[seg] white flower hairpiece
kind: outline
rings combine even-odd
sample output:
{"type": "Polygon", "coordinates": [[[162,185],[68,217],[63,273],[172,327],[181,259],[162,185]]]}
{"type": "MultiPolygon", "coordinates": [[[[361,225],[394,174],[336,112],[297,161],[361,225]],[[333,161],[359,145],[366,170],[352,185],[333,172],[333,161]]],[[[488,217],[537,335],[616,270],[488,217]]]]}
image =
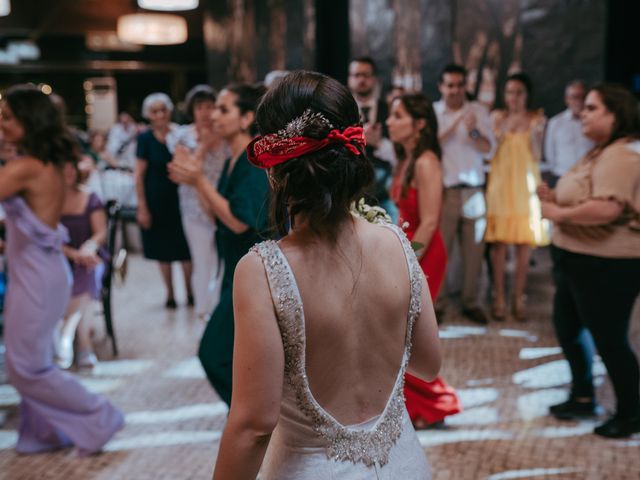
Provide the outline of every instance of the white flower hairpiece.
{"type": "Polygon", "coordinates": [[[379,206],[371,206],[365,203],[365,199],[361,198],[357,203],[353,202],[350,209],[352,215],[363,218],[370,223],[379,224],[388,224],[393,223],[391,218],[385,209],[379,206]]]}
{"type": "MultiPolygon", "coordinates": [[[[353,216],[362,218],[370,223],[377,224],[389,224],[393,223],[392,219],[384,208],[377,206],[373,206],[366,204],[364,198],[362,198],[357,202],[353,202],[350,208],[350,211],[353,216]]],[[[419,242],[411,241],[411,247],[419,258],[423,255],[425,245],[419,242]]],[[[403,222],[402,227],[403,231],[409,227],[408,222],[403,222]]]]}

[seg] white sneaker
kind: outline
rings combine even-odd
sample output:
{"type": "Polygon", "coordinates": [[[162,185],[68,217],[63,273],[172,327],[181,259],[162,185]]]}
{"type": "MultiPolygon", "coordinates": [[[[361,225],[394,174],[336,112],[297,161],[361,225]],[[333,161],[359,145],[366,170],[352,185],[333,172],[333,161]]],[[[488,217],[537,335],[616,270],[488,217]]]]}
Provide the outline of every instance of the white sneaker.
{"type": "Polygon", "coordinates": [[[56,348],[56,362],[58,366],[62,369],[68,369],[72,366],[73,362],[74,355],[73,350],[73,338],[65,336],[60,336],[57,343],[56,348]]]}

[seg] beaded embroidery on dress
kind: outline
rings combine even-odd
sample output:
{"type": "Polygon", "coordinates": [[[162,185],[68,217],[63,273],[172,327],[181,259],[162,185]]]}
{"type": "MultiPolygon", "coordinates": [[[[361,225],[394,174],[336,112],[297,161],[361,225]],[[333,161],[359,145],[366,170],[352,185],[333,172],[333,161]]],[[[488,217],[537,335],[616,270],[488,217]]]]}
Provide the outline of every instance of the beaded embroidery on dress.
{"type": "Polygon", "coordinates": [[[261,479],[310,478],[385,478],[421,479],[430,478],[427,462],[406,412],[403,394],[404,374],[409,362],[413,324],[420,314],[421,278],[422,272],[412,249],[403,232],[395,225],[383,225],[394,231],[401,241],[409,269],[411,293],[403,356],[391,395],[382,413],[364,424],[343,426],[318,404],[311,391],[305,369],[305,353],[306,345],[304,311],[299,291],[291,268],[276,241],[267,241],[256,245],[252,250],[260,256],[264,263],[283,341],[285,357],[283,403],[280,420],[273,435],[263,466],[261,479]],[[300,446],[305,446],[306,458],[300,458],[300,446]]]}

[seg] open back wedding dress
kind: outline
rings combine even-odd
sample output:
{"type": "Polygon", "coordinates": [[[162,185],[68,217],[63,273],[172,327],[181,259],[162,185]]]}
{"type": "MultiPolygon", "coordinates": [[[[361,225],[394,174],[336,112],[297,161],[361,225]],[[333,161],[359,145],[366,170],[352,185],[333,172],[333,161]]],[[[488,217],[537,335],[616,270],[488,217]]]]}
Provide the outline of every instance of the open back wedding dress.
{"type": "Polygon", "coordinates": [[[272,435],[259,477],[260,480],[307,480],[312,479],[369,480],[423,480],[432,478],[424,451],[419,443],[405,407],[403,395],[403,378],[409,362],[413,326],[421,311],[422,271],[407,239],[400,229],[392,225],[384,225],[394,231],[402,243],[410,277],[410,294],[404,350],[393,389],[382,413],[361,424],[343,426],[317,402],[310,389],[305,366],[306,337],[304,312],[300,293],[292,270],[285,256],[276,242],[267,240],[252,249],[259,254],[264,263],[282,337],[285,355],[283,396],[279,421],[272,435]]]}

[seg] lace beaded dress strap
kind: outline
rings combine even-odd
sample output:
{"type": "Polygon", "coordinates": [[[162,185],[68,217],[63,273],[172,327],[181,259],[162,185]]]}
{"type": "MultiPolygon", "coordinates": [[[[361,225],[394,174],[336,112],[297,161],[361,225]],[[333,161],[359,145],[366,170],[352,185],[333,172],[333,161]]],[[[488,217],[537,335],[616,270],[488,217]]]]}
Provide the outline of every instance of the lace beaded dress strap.
{"type": "Polygon", "coordinates": [[[420,315],[422,307],[421,299],[422,291],[422,281],[424,274],[411,244],[403,230],[399,227],[393,224],[386,224],[380,224],[393,231],[398,237],[402,245],[406,260],[409,272],[410,284],[410,301],[406,339],[405,345],[407,350],[410,350],[413,328],[416,320],[420,315]]]}
{"type": "Polygon", "coordinates": [[[304,357],[304,323],[301,300],[293,276],[286,259],[275,241],[269,240],[255,245],[249,250],[258,254],[263,261],[269,285],[273,303],[276,309],[277,319],[283,340],[285,351],[285,372],[289,374],[293,373],[294,362],[297,358],[304,357]]]}
{"type": "Polygon", "coordinates": [[[291,269],[283,253],[274,241],[262,242],[252,248],[263,260],[282,337],[285,356],[285,380],[293,390],[298,408],[309,418],[315,432],[327,442],[327,457],[340,461],[361,462],[368,466],[377,465],[384,466],[389,460],[389,454],[403,430],[402,422],[405,409],[403,392],[404,382],[404,374],[408,365],[413,324],[420,312],[421,270],[409,243],[401,230],[395,230],[403,243],[411,277],[411,297],[407,325],[404,355],[393,390],[383,412],[373,428],[369,430],[362,430],[350,428],[341,424],[320,406],[311,392],[305,370],[305,351],[306,345],[304,315],[301,298],[291,269]],[[416,272],[413,263],[418,267],[416,272]]]}

